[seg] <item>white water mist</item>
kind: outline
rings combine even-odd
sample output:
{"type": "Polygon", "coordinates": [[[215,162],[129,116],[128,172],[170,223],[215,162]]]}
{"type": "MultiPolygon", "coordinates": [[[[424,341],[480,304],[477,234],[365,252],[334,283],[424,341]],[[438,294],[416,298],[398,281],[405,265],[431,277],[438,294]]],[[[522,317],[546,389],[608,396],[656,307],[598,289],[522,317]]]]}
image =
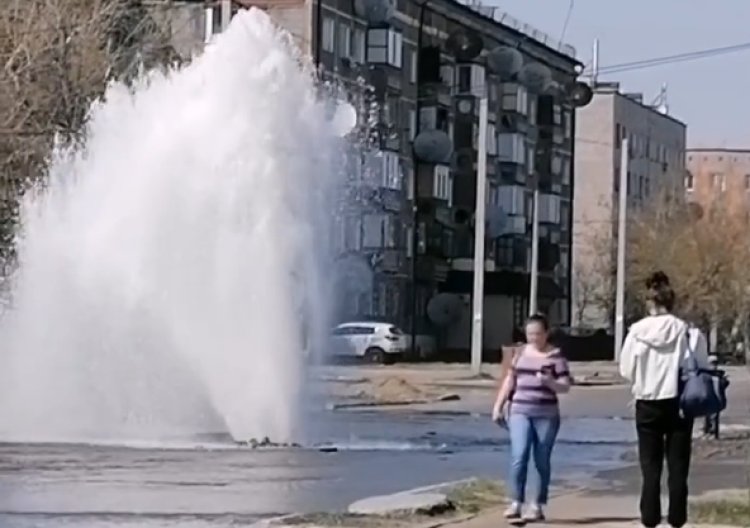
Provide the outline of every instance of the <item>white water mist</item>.
{"type": "Polygon", "coordinates": [[[226,31],[185,69],[167,74],[150,74],[133,89],[115,84],[92,110],[85,146],[73,151],[56,150],[47,188],[26,196],[18,248],[19,268],[13,280],[13,307],[0,324],[0,439],[70,441],[182,437],[207,432],[226,431],[239,440],[264,436],[284,442],[298,434],[300,390],[303,385],[303,334],[322,335],[326,328],[325,279],[320,272],[327,256],[323,239],[330,212],[326,198],[336,182],[337,135],[316,96],[313,77],[302,68],[291,43],[260,10],[240,12],[226,31]],[[299,311],[306,302],[308,330],[299,311]]]}

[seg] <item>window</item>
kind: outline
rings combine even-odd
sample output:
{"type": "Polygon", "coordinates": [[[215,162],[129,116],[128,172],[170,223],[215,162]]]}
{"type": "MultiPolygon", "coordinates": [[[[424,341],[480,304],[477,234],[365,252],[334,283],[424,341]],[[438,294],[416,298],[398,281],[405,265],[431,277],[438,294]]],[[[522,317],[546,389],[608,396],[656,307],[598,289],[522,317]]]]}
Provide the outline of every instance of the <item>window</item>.
{"type": "Polygon", "coordinates": [[[328,17],[324,17],[322,23],[322,36],[321,34],[322,49],[327,52],[332,53],[335,51],[335,19],[328,17]]]}
{"type": "Polygon", "coordinates": [[[368,62],[378,64],[388,64],[397,68],[401,68],[403,61],[403,37],[401,33],[391,28],[374,28],[368,30],[368,35],[367,58],[368,62]]]}
{"type": "Polygon", "coordinates": [[[688,171],[686,174],[685,179],[685,189],[688,191],[692,191],[694,188],[694,177],[692,173],[688,171]]]}
{"type": "Polygon", "coordinates": [[[416,114],[416,110],[410,108],[409,113],[409,137],[412,142],[416,136],[416,127],[417,123],[416,114]]]}
{"type": "Polygon", "coordinates": [[[397,68],[401,68],[403,64],[403,38],[402,33],[391,30],[389,33],[389,44],[388,63],[397,68]]]}
{"type": "Polygon", "coordinates": [[[639,175],[638,186],[638,195],[641,200],[645,197],[645,179],[643,175],[641,175],[640,177],[639,175]]]}
{"type": "Polygon", "coordinates": [[[711,173],[711,180],[713,189],[718,192],[726,192],[726,179],[724,174],[720,173],[711,173]]]}
{"type": "Polygon", "coordinates": [[[509,215],[516,215],[525,216],[525,188],[519,185],[502,185],[497,188],[499,206],[509,215]]]}
{"type": "Polygon", "coordinates": [[[571,181],[571,165],[572,161],[570,157],[562,157],[561,181],[562,185],[570,185],[571,181]]]}
{"type": "MultiPolygon", "coordinates": [[[[510,83],[505,83],[501,86],[503,87],[502,104],[502,109],[506,111],[516,112],[523,115],[528,115],[530,108],[528,93],[525,87],[518,84],[510,83]]],[[[536,117],[537,105],[536,107],[536,100],[533,104],[534,116],[534,121],[536,121],[536,117]]]]}
{"type": "Polygon", "coordinates": [[[746,190],[750,190],[750,174],[746,174],[745,177],[745,188],[746,190]]]}
{"type": "Polygon", "coordinates": [[[417,52],[413,50],[410,53],[410,83],[416,83],[417,81],[418,65],[417,52]]]}
{"type": "Polygon", "coordinates": [[[527,175],[533,176],[535,172],[535,159],[536,155],[535,154],[536,150],[534,144],[528,144],[527,147],[527,175]]]}
{"type": "Polygon", "coordinates": [[[366,36],[365,31],[359,28],[355,28],[352,35],[351,50],[351,56],[352,60],[358,63],[365,63],[365,48],[366,36]]]}
{"type": "Polygon", "coordinates": [[[433,195],[435,198],[447,201],[449,206],[452,206],[453,184],[453,179],[450,171],[450,167],[445,165],[435,165],[434,169],[433,188],[433,195]]]}
{"type": "Polygon", "coordinates": [[[361,231],[362,223],[360,217],[350,216],[344,216],[338,221],[339,235],[339,242],[338,247],[342,252],[351,251],[357,251],[362,248],[361,241],[361,231]]]}
{"type": "Polygon", "coordinates": [[[497,264],[503,267],[513,267],[513,248],[514,250],[513,238],[507,237],[502,237],[497,240],[496,259],[497,264]]]}
{"type": "Polygon", "coordinates": [[[395,230],[394,228],[396,224],[388,214],[368,214],[364,215],[362,220],[363,232],[362,240],[363,244],[363,248],[391,248],[395,246],[395,230]]]}
{"type": "Polygon", "coordinates": [[[514,134],[502,133],[497,136],[497,141],[498,145],[497,152],[500,161],[522,164],[526,163],[526,142],[522,134],[514,134]]]}
{"type": "Polygon", "coordinates": [[[564,137],[569,140],[573,134],[573,126],[572,111],[568,110],[565,110],[562,115],[563,119],[563,124],[562,122],[564,133],[564,137]]]}
{"type": "Polygon", "coordinates": [[[441,66],[440,71],[441,81],[453,91],[456,85],[455,76],[455,67],[450,64],[445,65],[441,66]]]}
{"type": "Polygon", "coordinates": [[[618,149],[621,143],[621,128],[619,123],[618,122],[615,126],[615,144],[618,149]]]}
{"type": "Polygon", "coordinates": [[[399,156],[398,152],[384,151],[382,153],[382,186],[389,189],[397,190],[401,190],[403,177],[399,156]]]}
{"type": "Polygon", "coordinates": [[[486,143],[487,153],[491,156],[497,155],[497,144],[495,124],[489,123],[487,126],[487,132],[486,143]]]}
{"type": "Polygon", "coordinates": [[[462,64],[457,67],[458,89],[458,94],[471,94],[478,97],[482,95],[485,87],[485,77],[484,66],[477,64],[462,64]]]}
{"type": "Polygon", "coordinates": [[[344,58],[351,58],[352,29],[347,25],[342,24],[339,26],[338,39],[338,53],[339,57],[344,58]]]}
{"type": "Polygon", "coordinates": [[[561,125],[562,123],[562,110],[560,105],[559,104],[555,104],[554,106],[553,104],[553,124],[556,125],[561,125]]]}
{"type": "Polygon", "coordinates": [[[562,229],[566,231],[570,229],[570,203],[561,201],[560,206],[560,224],[562,229]]]}
{"type": "Polygon", "coordinates": [[[444,131],[448,131],[449,120],[448,117],[448,108],[431,106],[432,107],[420,107],[420,130],[426,130],[435,129],[444,131]]]}
{"type": "Polygon", "coordinates": [[[541,223],[560,224],[560,216],[561,218],[560,207],[561,203],[559,195],[540,193],[539,196],[539,222],[541,223]]]}

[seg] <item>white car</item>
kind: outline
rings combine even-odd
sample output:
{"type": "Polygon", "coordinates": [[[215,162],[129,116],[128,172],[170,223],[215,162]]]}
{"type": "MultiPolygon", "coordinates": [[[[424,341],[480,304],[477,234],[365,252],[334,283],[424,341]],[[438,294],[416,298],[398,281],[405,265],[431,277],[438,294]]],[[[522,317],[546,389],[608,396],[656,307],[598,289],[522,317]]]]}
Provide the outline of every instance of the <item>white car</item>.
{"type": "Polygon", "coordinates": [[[358,357],[373,362],[379,362],[388,363],[392,362],[406,350],[406,339],[404,333],[397,327],[389,323],[373,322],[351,322],[338,325],[333,331],[331,337],[332,352],[335,356],[358,357]]]}

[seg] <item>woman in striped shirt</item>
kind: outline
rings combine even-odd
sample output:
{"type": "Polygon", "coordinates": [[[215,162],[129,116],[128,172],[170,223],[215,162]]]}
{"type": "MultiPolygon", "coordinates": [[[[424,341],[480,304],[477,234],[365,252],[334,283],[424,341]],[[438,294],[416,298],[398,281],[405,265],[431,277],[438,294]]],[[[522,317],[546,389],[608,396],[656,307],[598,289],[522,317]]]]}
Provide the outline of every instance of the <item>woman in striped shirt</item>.
{"type": "Polygon", "coordinates": [[[539,478],[539,487],[535,497],[523,515],[525,521],[544,521],[543,509],[547,502],[551,476],[551,455],[560,425],[558,394],[567,392],[572,384],[568,364],[558,349],[548,343],[549,326],[546,317],[537,314],[528,319],[525,327],[527,344],[513,360],[511,369],[499,391],[493,411],[493,419],[500,423],[507,419],[511,443],[511,468],[509,481],[512,501],[505,514],[508,519],[521,519],[522,508],[526,501],[525,491],[529,458],[533,456],[539,478]]]}

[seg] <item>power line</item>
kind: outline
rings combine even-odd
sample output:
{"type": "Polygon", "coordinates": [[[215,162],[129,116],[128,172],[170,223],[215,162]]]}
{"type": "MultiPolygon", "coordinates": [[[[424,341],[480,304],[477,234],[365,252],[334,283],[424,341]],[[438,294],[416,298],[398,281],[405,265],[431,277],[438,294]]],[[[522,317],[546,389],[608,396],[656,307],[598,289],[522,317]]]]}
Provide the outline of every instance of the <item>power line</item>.
{"type": "Polygon", "coordinates": [[[728,46],[707,49],[654,58],[628,62],[602,67],[599,70],[600,73],[612,74],[638,70],[665,65],[702,59],[734,53],[747,50],[750,50],[750,42],[746,42],[728,46]]]}

